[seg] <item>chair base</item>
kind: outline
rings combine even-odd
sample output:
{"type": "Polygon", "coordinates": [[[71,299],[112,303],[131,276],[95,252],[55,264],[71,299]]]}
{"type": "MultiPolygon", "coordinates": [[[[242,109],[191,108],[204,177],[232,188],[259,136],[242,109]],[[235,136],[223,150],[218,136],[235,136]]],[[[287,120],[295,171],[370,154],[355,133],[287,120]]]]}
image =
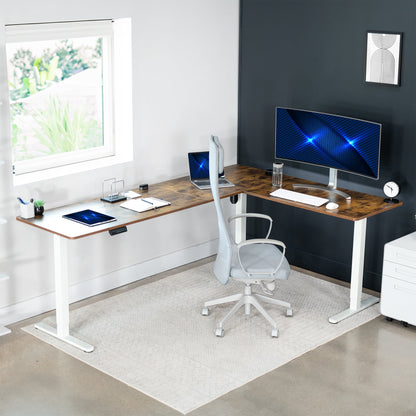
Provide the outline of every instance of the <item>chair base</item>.
{"type": "Polygon", "coordinates": [[[272,298],[256,293],[252,292],[251,284],[246,284],[244,292],[237,294],[205,302],[202,311],[202,315],[209,315],[209,307],[228,303],[235,302],[235,304],[225,316],[218,324],[215,334],[220,337],[224,336],[224,325],[238,310],[238,309],[244,305],[245,314],[249,315],[251,311],[251,306],[255,307],[272,326],[271,337],[278,337],[279,333],[276,322],[264,308],[260,302],[261,301],[286,308],[286,316],[290,317],[293,316],[293,311],[290,303],[272,298]]]}

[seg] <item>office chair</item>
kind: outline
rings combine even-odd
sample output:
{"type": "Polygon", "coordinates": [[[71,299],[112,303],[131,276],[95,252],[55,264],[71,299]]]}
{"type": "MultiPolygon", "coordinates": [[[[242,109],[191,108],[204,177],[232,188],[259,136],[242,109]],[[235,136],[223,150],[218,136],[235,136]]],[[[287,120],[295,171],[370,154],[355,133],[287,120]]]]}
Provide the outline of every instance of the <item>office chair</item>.
{"type": "Polygon", "coordinates": [[[252,291],[252,284],[260,285],[264,293],[272,295],[276,280],[287,280],[290,272],[289,264],[285,257],[286,246],[283,242],[269,238],[272,226],[272,217],[262,214],[240,214],[229,218],[228,223],[240,217],[253,218],[261,218],[269,221],[269,227],[266,238],[247,240],[237,244],[231,236],[221,208],[218,183],[218,174],[223,172],[223,149],[217,137],[211,135],[209,150],[209,171],[211,188],[217,214],[219,233],[219,243],[217,256],[214,265],[214,273],[218,280],[224,285],[228,282],[230,277],[244,284],[244,292],[214,300],[205,302],[202,311],[202,315],[208,315],[210,306],[235,302],[235,304],[218,324],[215,333],[218,337],[224,337],[224,325],[237,311],[240,307],[244,305],[246,315],[250,314],[251,305],[255,307],[272,326],[271,337],[278,337],[279,333],[276,322],[262,306],[261,301],[286,308],[286,316],[292,316],[293,312],[290,303],[275,299],[252,291]]]}

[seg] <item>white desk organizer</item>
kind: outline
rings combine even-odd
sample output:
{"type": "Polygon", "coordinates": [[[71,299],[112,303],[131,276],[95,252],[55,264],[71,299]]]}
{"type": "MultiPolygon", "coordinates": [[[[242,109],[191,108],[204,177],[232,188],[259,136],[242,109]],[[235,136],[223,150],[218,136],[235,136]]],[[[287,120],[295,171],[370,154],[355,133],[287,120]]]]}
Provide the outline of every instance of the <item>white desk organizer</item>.
{"type": "Polygon", "coordinates": [[[101,200],[107,202],[113,203],[114,202],[118,202],[126,199],[126,196],[124,194],[124,180],[116,180],[116,178],[110,178],[104,180],[102,184],[102,195],[101,200]]]}
{"type": "Polygon", "coordinates": [[[21,202],[20,207],[20,216],[25,219],[33,218],[35,216],[34,213],[34,204],[33,202],[30,202],[23,204],[21,202]]]}

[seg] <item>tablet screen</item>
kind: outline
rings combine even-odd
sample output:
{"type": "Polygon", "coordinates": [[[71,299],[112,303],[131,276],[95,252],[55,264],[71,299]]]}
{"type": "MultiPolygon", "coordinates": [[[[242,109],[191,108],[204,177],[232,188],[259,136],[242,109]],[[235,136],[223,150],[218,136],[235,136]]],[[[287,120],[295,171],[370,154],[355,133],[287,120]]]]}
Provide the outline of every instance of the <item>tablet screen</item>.
{"type": "Polygon", "coordinates": [[[63,215],[63,219],[64,218],[78,222],[88,226],[94,226],[117,220],[114,217],[104,214],[88,209],[84,210],[68,214],[63,215]]]}

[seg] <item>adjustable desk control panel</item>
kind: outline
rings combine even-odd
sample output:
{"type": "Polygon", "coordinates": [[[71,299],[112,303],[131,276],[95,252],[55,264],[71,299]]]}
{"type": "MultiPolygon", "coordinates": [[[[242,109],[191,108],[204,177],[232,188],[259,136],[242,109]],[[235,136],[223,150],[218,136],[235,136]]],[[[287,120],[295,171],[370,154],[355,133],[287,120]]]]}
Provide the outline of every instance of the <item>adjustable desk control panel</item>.
{"type": "Polygon", "coordinates": [[[111,236],[117,235],[121,233],[127,232],[127,226],[123,226],[116,228],[108,231],[111,236]]]}

